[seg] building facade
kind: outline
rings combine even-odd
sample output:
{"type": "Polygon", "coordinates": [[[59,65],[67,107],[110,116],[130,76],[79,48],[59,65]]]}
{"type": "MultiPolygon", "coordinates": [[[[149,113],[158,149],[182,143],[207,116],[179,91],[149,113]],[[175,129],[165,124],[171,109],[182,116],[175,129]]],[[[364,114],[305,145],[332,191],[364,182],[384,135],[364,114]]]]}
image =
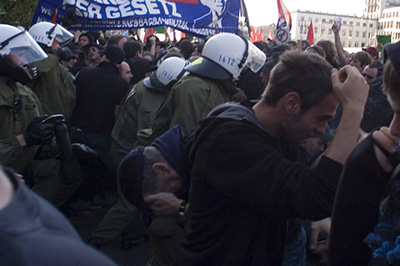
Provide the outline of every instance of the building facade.
{"type": "Polygon", "coordinates": [[[367,46],[377,46],[376,38],[378,26],[378,18],[372,18],[333,14],[297,10],[291,12],[292,22],[291,36],[293,40],[305,40],[307,37],[309,26],[312,21],[314,33],[314,41],[315,43],[321,40],[330,40],[334,43],[334,35],[331,28],[334,21],[341,21],[341,25],[340,36],[343,47],[348,48],[361,48],[367,46]]]}
{"type": "Polygon", "coordinates": [[[396,42],[400,40],[400,7],[392,7],[383,10],[381,18],[379,19],[378,28],[378,34],[381,35],[391,35],[391,42],[396,42]]]}

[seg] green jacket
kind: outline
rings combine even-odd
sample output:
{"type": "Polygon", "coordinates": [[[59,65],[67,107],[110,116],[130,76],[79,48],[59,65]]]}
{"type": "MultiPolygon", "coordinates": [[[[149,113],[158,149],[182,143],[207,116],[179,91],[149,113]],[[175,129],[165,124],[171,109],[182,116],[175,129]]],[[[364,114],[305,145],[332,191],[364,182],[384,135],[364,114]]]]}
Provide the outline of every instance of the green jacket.
{"type": "Polygon", "coordinates": [[[209,79],[191,74],[189,74],[178,81],[174,86],[157,113],[153,121],[151,129],[140,130],[137,137],[139,145],[150,145],[156,138],[160,136],[170,128],[179,124],[186,135],[191,132],[197,127],[199,119],[206,117],[209,112],[215,107],[220,104],[228,102],[232,100],[232,96],[239,92],[233,82],[229,80],[222,81],[209,79]]]}
{"type": "Polygon", "coordinates": [[[0,82],[0,161],[1,165],[13,168],[19,173],[23,173],[29,163],[33,160],[37,147],[37,146],[23,149],[16,138],[16,136],[24,132],[32,119],[39,116],[41,108],[40,103],[38,99],[31,89],[18,83],[16,83],[9,81],[8,83],[0,82]],[[20,112],[15,104],[19,98],[21,103],[20,112]]]}
{"type": "Polygon", "coordinates": [[[131,90],[127,98],[121,107],[119,115],[112,131],[112,138],[120,147],[128,151],[132,150],[136,142],[136,134],[138,130],[151,127],[151,122],[164,99],[168,94],[168,90],[162,91],[148,88],[144,85],[142,80],[135,85],[131,90]]]}
{"type": "Polygon", "coordinates": [[[53,54],[48,54],[48,58],[35,62],[31,63],[31,65],[37,67],[38,71],[38,75],[35,80],[28,84],[28,85],[35,93],[38,97],[42,105],[42,112],[49,115],[56,114],[63,114],[68,122],[75,105],[76,97],[76,88],[74,82],[74,78],[67,68],[60,64],[57,56],[53,54]]]}

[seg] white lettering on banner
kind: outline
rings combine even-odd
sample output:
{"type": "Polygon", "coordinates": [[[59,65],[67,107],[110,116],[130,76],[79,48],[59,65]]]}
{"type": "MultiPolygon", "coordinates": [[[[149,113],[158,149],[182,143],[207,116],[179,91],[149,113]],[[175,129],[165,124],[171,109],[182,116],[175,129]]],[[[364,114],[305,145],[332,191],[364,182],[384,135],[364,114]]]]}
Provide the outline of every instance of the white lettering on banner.
{"type": "Polygon", "coordinates": [[[160,14],[160,9],[159,11],[157,3],[153,0],[145,0],[148,10],[148,13],[152,15],[155,15],[160,14]]]}
{"type": "Polygon", "coordinates": [[[112,6],[106,8],[106,15],[108,18],[115,19],[119,18],[119,12],[118,8],[114,7],[110,7],[112,6]]]}
{"type": "Polygon", "coordinates": [[[52,16],[53,12],[51,9],[43,7],[42,5],[41,8],[41,13],[44,14],[51,16],[52,16]]]}
{"type": "MultiPolygon", "coordinates": [[[[175,17],[181,18],[182,16],[177,10],[176,3],[164,0],[95,0],[94,3],[90,3],[86,0],[63,0],[63,4],[74,5],[78,8],[84,12],[85,16],[91,19],[95,18],[98,19],[112,19],[123,18],[132,16],[137,15],[158,15],[162,13],[162,10],[165,15],[171,15],[175,17]],[[102,6],[99,4],[103,4],[104,9],[102,13],[102,6]]],[[[42,13],[49,12],[53,11],[47,11],[42,9],[42,13]]]]}
{"type": "Polygon", "coordinates": [[[171,7],[172,9],[172,15],[176,17],[181,17],[181,14],[177,13],[176,3],[175,5],[175,3],[164,0],[158,0],[162,5],[162,6],[164,9],[164,13],[167,15],[169,15],[169,11],[167,5],[171,7]]]}
{"type": "Polygon", "coordinates": [[[132,0],[131,5],[136,8],[135,13],[138,15],[143,15],[147,14],[147,10],[146,5],[142,4],[143,0],[132,0]]]}
{"type": "Polygon", "coordinates": [[[121,17],[133,16],[134,14],[133,9],[132,11],[132,6],[131,6],[129,1],[124,4],[119,6],[119,8],[121,12],[121,17]]]}
{"type": "Polygon", "coordinates": [[[101,6],[93,4],[90,4],[87,9],[88,9],[88,14],[89,12],[88,16],[89,18],[93,18],[97,17],[95,18],[100,19],[102,18],[101,10],[101,6]]]}

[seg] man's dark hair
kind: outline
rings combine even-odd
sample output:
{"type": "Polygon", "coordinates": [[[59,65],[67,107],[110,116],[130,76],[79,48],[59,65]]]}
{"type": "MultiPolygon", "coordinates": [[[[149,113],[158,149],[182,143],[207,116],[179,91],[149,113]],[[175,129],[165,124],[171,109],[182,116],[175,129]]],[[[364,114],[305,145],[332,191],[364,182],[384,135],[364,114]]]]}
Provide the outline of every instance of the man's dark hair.
{"type": "Polygon", "coordinates": [[[290,46],[292,46],[296,48],[297,50],[298,46],[298,45],[296,41],[289,41],[286,43],[290,46]]]}
{"type": "Polygon", "coordinates": [[[306,47],[302,47],[302,50],[303,51],[305,51],[306,48],[310,46],[310,44],[308,40],[302,40],[301,43],[302,46],[304,45],[306,47]]]}
{"type": "Polygon", "coordinates": [[[375,61],[371,61],[373,62],[369,64],[368,67],[371,68],[379,69],[381,67],[378,61],[377,60],[373,60],[375,61]]]}
{"type": "Polygon", "coordinates": [[[126,38],[126,36],[119,34],[114,35],[110,36],[107,42],[107,45],[117,45],[120,40],[124,38],[126,38]]]}
{"type": "Polygon", "coordinates": [[[193,45],[189,39],[185,39],[181,40],[178,46],[178,47],[186,60],[189,58],[194,50],[194,49],[193,45]]]}
{"type": "Polygon", "coordinates": [[[128,40],[128,41],[124,43],[123,49],[124,49],[126,55],[126,59],[132,58],[136,56],[138,51],[142,51],[143,49],[143,44],[137,41],[133,40],[128,40]]]}
{"type": "Polygon", "coordinates": [[[335,68],[339,68],[339,63],[336,56],[337,56],[337,52],[335,46],[335,45],[332,41],[326,40],[322,40],[318,42],[315,44],[322,48],[325,52],[325,59],[335,68]]]}
{"type": "Polygon", "coordinates": [[[363,65],[364,67],[370,64],[372,61],[370,54],[364,51],[360,51],[352,55],[352,59],[355,59],[359,61],[362,67],[363,65]]]}
{"type": "Polygon", "coordinates": [[[262,100],[268,105],[273,106],[286,94],[289,92],[297,92],[301,98],[301,108],[303,112],[309,109],[319,103],[328,95],[333,92],[331,80],[331,71],[332,67],[328,62],[318,55],[305,53],[299,53],[296,51],[289,51],[281,55],[279,63],[272,70],[269,82],[262,96],[262,100]]]}

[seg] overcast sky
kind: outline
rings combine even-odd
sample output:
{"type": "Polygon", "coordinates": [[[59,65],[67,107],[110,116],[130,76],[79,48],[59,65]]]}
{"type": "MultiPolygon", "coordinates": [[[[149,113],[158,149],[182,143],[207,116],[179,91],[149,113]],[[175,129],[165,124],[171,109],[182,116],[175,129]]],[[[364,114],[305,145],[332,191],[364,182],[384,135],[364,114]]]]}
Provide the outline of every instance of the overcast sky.
{"type": "MultiPolygon", "coordinates": [[[[365,0],[337,0],[333,1],[313,0],[283,0],[284,5],[285,4],[289,11],[299,9],[303,11],[307,10],[316,12],[333,13],[345,15],[353,15],[362,16],[365,0]]],[[[244,0],[246,6],[248,11],[250,23],[251,25],[256,26],[268,25],[272,23],[277,23],[278,17],[277,0],[244,0]]]]}

